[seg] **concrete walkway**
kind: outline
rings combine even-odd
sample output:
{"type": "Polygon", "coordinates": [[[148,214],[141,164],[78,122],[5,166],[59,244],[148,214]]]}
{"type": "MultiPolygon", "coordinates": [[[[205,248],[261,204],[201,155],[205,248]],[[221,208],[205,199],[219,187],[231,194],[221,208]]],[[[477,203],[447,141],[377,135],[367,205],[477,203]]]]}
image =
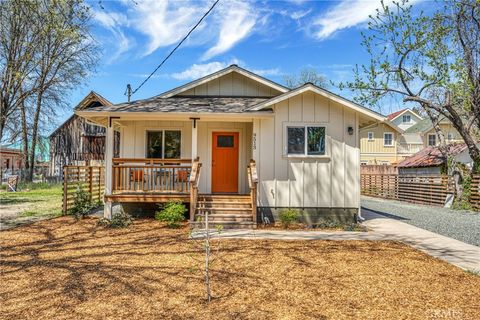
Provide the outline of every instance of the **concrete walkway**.
{"type": "Polygon", "coordinates": [[[480,247],[472,245],[410,225],[406,223],[363,209],[362,214],[366,220],[363,224],[373,231],[377,235],[381,236],[385,240],[395,240],[403,242],[432,256],[446,261],[461,268],[468,270],[480,271],[480,247]]]}
{"type": "MultiPolygon", "coordinates": [[[[480,271],[480,247],[464,243],[460,241],[434,233],[370,211],[363,209],[362,214],[366,220],[363,224],[368,227],[371,231],[367,232],[350,232],[336,231],[332,232],[316,231],[294,231],[272,230],[224,230],[219,233],[215,231],[211,231],[212,236],[224,238],[255,239],[288,240],[391,240],[403,242],[434,257],[441,259],[466,270],[480,271]]],[[[204,232],[200,231],[194,231],[191,236],[194,238],[200,238],[204,236],[204,232]]]]}

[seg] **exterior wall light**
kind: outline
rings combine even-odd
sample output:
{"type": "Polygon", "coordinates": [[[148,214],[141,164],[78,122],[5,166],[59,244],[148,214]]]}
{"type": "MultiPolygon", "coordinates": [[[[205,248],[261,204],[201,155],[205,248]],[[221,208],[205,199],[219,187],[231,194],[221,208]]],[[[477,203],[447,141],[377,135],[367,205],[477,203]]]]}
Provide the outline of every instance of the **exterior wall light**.
{"type": "Polygon", "coordinates": [[[353,135],[354,134],[354,130],[352,126],[349,126],[347,130],[347,131],[349,135],[353,135]]]}

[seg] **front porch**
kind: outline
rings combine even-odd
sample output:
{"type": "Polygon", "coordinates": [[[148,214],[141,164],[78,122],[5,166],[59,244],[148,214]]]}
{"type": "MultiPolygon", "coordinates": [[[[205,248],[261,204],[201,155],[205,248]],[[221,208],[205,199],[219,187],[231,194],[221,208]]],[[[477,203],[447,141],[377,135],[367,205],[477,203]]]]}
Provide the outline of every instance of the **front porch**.
{"type": "Polygon", "coordinates": [[[226,228],[235,227],[256,227],[256,210],[257,177],[255,161],[251,160],[246,170],[250,192],[246,194],[233,193],[229,194],[199,194],[199,184],[202,165],[198,158],[194,160],[188,159],[159,159],[147,158],[141,159],[113,158],[112,163],[112,190],[110,194],[105,194],[106,207],[111,211],[111,203],[161,203],[171,201],[179,201],[190,204],[189,219],[191,223],[204,219],[208,213],[212,226],[221,225],[226,228]]]}

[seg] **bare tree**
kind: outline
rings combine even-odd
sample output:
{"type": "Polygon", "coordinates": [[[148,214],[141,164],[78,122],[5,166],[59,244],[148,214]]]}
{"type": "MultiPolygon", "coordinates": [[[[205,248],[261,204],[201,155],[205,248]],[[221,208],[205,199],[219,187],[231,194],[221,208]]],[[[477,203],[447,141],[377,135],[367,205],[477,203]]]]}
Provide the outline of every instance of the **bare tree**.
{"type": "Polygon", "coordinates": [[[441,145],[445,145],[445,139],[438,122],[444,117],[449,120],[465,141],[474,164],[472,173],[480,173],[480,151],[476,144],[476,138],[480,128],[480,7],[475,0],[465,0],[449,1],[437,6],[434,14],[426,15],[422,13],[413,14],[412,6],[405,0],[393,3],[392,8],[381,2],[381,7],[370,20],[368,32],[364,33],[362,44],[371,57],[370,64],[357,67],[354,71],[355,77],[354,81],[340,84],[340,89],[349,88],[357,92],[357,101],[372,105],[382,103],[383,99],[389,96],[401,98],[405,102],[412,102],[425,111],[440,139],[441,145]]]}
{"type": "Polygon", "coordinates": [[[1,83],[0,90],[0,141],[3,141],[4,137],[5,129],[9,129],[13,130],[15,126],[9,126],[7,122],[18,109],[20,105],[32,92],[26,89],[27,85],[31,82],[32,73],[35,67],[35,57],[36,43],[38,39],[38,34],[34,28],[31,28],[30,20],[34,11],[34,4],[27,1],[14,0],[10,1],[0,1],[0,79],[1,83]]]}
{"type": "Polygon", "coordinates": [[[300,74],[285,75],[283,81],[287,87],[293,89],[303,85],[307,83],[311,83],[320,87],[325,88],[328,86],[327,80],[323,74],[319,73],[316,69],[312,68],[305,68],[300,71],[300,74]]]}
{"type": "Polygon", "coordinates": [[[2,57],[2,103],[1,107],[2,115],[0,122],[2,133],[6,124],[13,119],[20,119],[21,133],[9,132],[12,137],[20,135],[24,146],[24,157],[28,168],[27,179],[32,181],[35,163],[37,146],[41,132],[55,115],[58,108],[65,105],[69,91],[80,85],[93,69],[97,60],[97,47],[89,31],[90,14],[88,6],[81,0],[52,1],[48,0],[30,1],[9,0],[2,3],[2,21],[6,22],[1,31],[1,44],[9,53],[2,57]]]}

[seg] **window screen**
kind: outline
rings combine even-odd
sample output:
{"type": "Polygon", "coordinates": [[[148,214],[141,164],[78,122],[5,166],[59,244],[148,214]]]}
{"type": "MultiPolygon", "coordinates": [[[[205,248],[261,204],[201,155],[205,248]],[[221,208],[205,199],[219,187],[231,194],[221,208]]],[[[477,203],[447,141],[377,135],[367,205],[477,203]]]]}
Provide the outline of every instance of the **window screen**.
{"type": "Polygon", "coordinates": [[[303,127],[288,127],[287,130],[287,137],[288,145],[287,150],[288,148],[288,154],[304,154],[305,152],[305,128],[303,127]]]}
{"type": "Polygon", "coordinates": [[[308,147],[307,151],[308,155],[324,155],[325,153],[325,128],[323,127],[307,127],[307,131],[308,147]]]}
{"type": "Polygon", "coordinates": [[[147,132],[147,158],[162,158],[163,142],[163,131],[151,131],[147,132]]]}
{"type": "Polygon", "coordinates": [[[167,131],[166,129],[165,134],[165,143],[164,158],[167,159],[179,159],[181,154],[181,132],[179,131],[167,131]]]}
{"type": "Polygon", "coordinates": [[[234,147],[234,136],[232,135],[218,135],[217,138],[217,147],[227,148],[231,148],[234,147]]]}

